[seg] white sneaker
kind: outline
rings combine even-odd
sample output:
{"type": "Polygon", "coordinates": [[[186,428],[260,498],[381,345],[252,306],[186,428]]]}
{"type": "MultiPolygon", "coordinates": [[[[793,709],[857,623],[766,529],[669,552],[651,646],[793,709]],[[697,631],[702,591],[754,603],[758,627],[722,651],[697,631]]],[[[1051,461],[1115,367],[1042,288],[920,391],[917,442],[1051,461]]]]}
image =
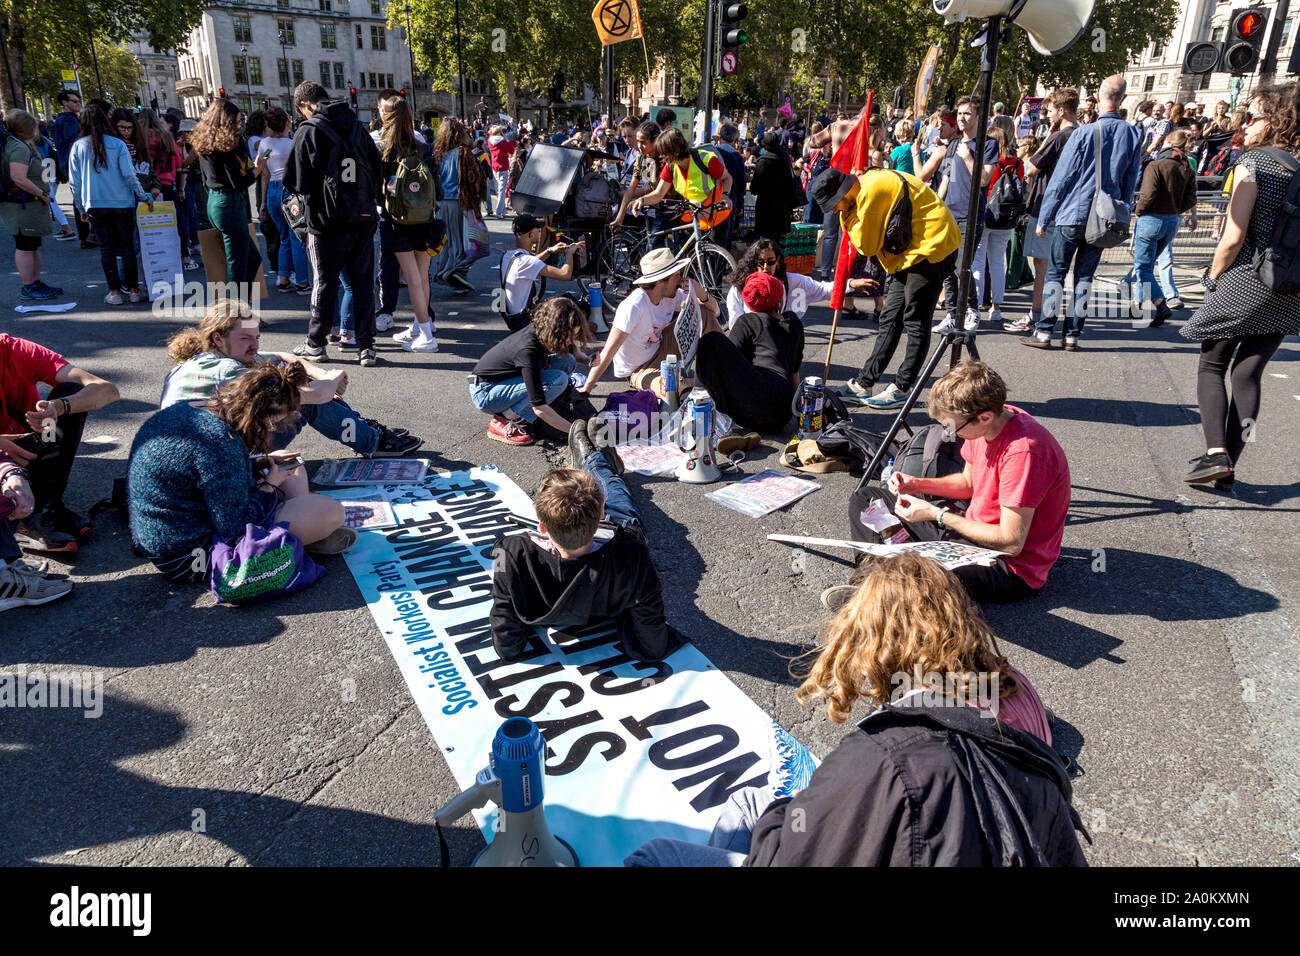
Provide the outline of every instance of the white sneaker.
{"type": "Polygon", "coordinates": [[[944,320],[932,329],[933,332],[941,334],[949,334],[957,331],[956,319],[954,314],[950,312],[946,316],[944,320]]]}
{"type": "Polygon", "coordinates": [[[129,303],[136,304],[148,301],[148,297],[147,294],[140,290],[129,292],[129,303]]]}
{"type": "Polygon", "coordinates": [[[402,346],[404,350],[414,352],[428,352],[430,353],[438,351],[438,344],[435,336],[418,336],[412,340],[403,342],[402,346]]]}
{"type": "Polygon", "coordinates": [[[1000,323],[1004,320],[1002,314],[999,308],[993,307],[990,312],[989,317],[991,323],[996,324],[1000,323]]]}
{"type": "Polygon", "coordinates": [[[394,324],[394,320],[392,315],[387,313],[378,313],[375,318],[375,330],[378,332],[383,332],[392,328],[394,324]]]}
{"type": "Polygon", "coordinates": [[[110,292],[106,295],[105,300],[106,304],[117,306],[123,305],[125,300],[121,292],[110,292]]]}
{"type": "Polygon", "coordinates": [[[416,328],[413,324],[411,327],[392,336],[393,340],[400,343],[406,343],[411,341],[416,338],[416,328]]]}
{"type": "Polygon", "coordinates": [[[965,317],[964,330],[969,332],[978,330],[980,322],[980,314],[978,310],[972,308],[968,308],[965,317]]]}

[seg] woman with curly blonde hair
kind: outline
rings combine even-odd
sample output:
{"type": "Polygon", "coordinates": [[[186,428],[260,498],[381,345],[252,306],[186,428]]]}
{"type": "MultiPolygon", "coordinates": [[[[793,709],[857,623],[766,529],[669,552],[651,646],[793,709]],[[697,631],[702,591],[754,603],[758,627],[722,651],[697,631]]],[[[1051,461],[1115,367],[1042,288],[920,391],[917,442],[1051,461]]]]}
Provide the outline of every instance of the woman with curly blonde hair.
{"type": "Polygon", "coordinates": [[[255,279],[262,264],[260,252],[249,231],[250,214],[248,190],[256,178],[253,161],[240,126],[240,109],[229,99],[218,98],[209,107],[194,129],[189,142],[197,154],[208,194],[207,211],[210,222],[222,235],[227,260],[227,282],[241,284],[240,298],[251,298],[247,291],[255,279]]]}
{"type": "Polygon", "coordinates": [[[822,762],[804,789],[792,797],[775,798],[771,787],[738,788],[723,811],[707,847],[666,840],[650,841],[626,860],[631,865],[864,866],[977,866],[1085,865],[1074,830],[1083,828],[1070,804],[1071,789],[1062,759],[1051,749],[1045,710],[1027,679],[1010,665],[959,580],[940,565],[911,552],[877,561],[852,598],[842,606],[828,626],[797,697],[803,703],[825,698],[830,720],[844,723],[860,698],[876,705],[822,762]]]}

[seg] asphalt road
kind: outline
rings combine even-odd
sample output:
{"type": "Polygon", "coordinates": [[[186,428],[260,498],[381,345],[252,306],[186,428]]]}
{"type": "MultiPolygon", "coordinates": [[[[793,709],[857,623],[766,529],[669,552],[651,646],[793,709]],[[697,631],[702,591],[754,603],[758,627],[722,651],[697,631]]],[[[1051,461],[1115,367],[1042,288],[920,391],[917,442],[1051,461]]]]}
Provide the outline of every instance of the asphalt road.
{"type": "MultiPolygon", "coordinates": [[[[1139,331],[1118,320],[1093,322],[1079,354],[1031,352],[1000,332],[979,336],[980,351],[1009,381],[1011,400],[1051,428],[1069,455],[1074,488],[1062,557],[1043,592],[1018,605],[986,610],[1004,648],[1054,712],[1057,746],[1078,760],[1074,802],[1093,834],[1089,860],[1100,865],[1290,864],[1300,845],[1299,565],[1294,558],[1299,496],[1295,435],[1300,429],[1300,347],[1289,339],[1269,367],[1257,440],[1243,460],[1235,498],[1182,484],[1187,460],[1203,450],[1195,397],[1196,346],[1177,335],[1185,313],[1164,329],[1139,331]]],[[[0,669],[103,672],[106,700],[98,720],[65,710],[0,710],[0,862],[111,864],[380,864],[436,862],[431,813],[457,789],[341,559],[327,559],[331,574],[320,586],[270,605],[215,607],[209,595],[170,587],[132,555],[124,520],[110,514],[97,521],[91,542],[64,570],[77,584],[70,600],[0,616],[0,669]]],[[[796,703],[788,664],[813,641],[823,615],[817,594],[848,575],[842,554],[810,554],[799,572],[788,548],[764,540],[770,531],[842,537],[852,476],[819,478],[822,490],[767,519],[744,518],[703,498],[703,490],[666,479],[630,479],[665,583],[669,616],[738,686],[820,756],[833,748],[845,729],[796,703]]],[[[133,432],[155,408],[168,363],[161,344],[179,322],[144,307],[108,308],[97,253],[47,241],[45,278],[79,305],[62,316],[3,312],[0,329],[41,342],[120,385],[122,400],[90,417],[67,499],[83,512],[122,475],[133,432]]],[[[503,330],[486,297],[497,281],[492,256],[470,274],[482,294],[463,297],[435,288],[440,353],[415,355],[385,344],[380,368],[360,369],[349,356],[349,400],[366,415],[420,434],[435,467],[495,463],[530,493],[561,451],[506,447],[485,438],[486,419],[469,405],[463,375],[503,330]]],[[[271,294],[264,347],[288,350],[305,334],[307,299],[271,294]]],[[[841,324],[831,381],[841,383],[866,356],[875,332],[862,319],[841,324]]],[[[817,307],[809,312],[807,371],[821,373],[831,314],[817,307]]],[[[465,821],[450,833],[454,859],[463,864],[482,842],[465,821]]],[[[780,444],[774,435],[742,465],[748,474],[776,465],[780,444]]],[[[296,444],[312,460],[337,456],[338,447],[308,430],[296,444]]],[[[3,302],[16,303],[17,276],[6,268],[3,302]]],[[[858,419],[879,430],[889,416],[870,412],[858,419]]],[[[1026,296],[1011,292],[1007,312],[1021,312],[1026,296]]],[[[492,221],[495,241],[505,243],[505,223],[492,221]]]]}

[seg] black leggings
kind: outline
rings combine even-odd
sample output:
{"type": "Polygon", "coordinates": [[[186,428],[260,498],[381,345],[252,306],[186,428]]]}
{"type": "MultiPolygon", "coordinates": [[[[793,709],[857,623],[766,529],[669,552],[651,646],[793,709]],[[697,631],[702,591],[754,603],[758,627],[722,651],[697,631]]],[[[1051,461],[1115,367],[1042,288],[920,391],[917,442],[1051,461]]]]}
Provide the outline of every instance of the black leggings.
{"type": "Polygon", "coordinates": [[[1235,464],[1238,460],[1246,442],[1254,440],[1254,429],[1260,406],[1260,386],[1264,368],[1284,339],[1284,334],[1266,334],[1202,341],[1197,379],[1197,396],[1207,448],[1226,448],[1230,459],[1235,464]],[[1231,401],[1228,396],[1224,377],[1231,371],[1231,401]]]}
{"type": "Polygon", "coordinates": [[[119,292],[124,289],[133,290],[138,287],[138,276],[135,251],[136,208],[102,208],[90,210],[89,215],[98,241],[102,267],[109,290],[119,292]],[[119,277],[118,262],[119,256],[122,261],[122,269],[119,277]]]}
{"type": "MultiPolygon", "coordinates": [[[[57,417],[57,441],[47,444],[48,452],[30,463],[26,469],[37,510],[62,503],[82,436],[86,419],[86,412],[57,417]]],[[[54,385],[47,397],[52,401],[72,396],[84,388],[80,383],[66,382],[54,385]]]]}
{"type": "Polygon", "coordinates": [[[781,432],[792,416],[793,383],[773,370],[754,366],[734,343],[722,332],[712,331],[701,337],[695,361],[697,379],[713,399],[718,410],[730,416],[737,424],[765,433],[781,432]]]}

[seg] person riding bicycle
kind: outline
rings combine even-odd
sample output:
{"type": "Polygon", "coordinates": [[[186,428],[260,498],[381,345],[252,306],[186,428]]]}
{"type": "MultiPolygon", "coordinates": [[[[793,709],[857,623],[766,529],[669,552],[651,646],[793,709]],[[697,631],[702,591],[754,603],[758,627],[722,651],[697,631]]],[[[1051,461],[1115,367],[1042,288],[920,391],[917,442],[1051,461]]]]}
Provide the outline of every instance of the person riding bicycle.
{"type": "Polygon", "coordinates": [[[540,277],[566,281],[573,277],[578,256],[585,256],[585,239],[575,243],[557,243],[536,254],[532,252],[542,243],[546,224],[531,215],[519,214],[512,223],[517,246],[503,254],[500,263],[500,273],[503,293],[500,300],[503,317],[511,332],[516,332],[530,324],[535,294],[534,280],[540,277]],[[576,251],[562,267],[547,264],[546,259],[553,254],[562,252],[572,247],[576,251]]]}
{"type": "Polygon", "coordinates": [[[658,204],[668,196],[670,189],[674,190],[691,203],[711,207],[711,214],[700,222],[702,230],[719,224],[730,214],[731,204],[730,194],[732,179],[720,157],[715,153],[702,153],[689,145],[681,132],[673,127],[660,133],[655,142],[655,152],[665,163],[658,183],[652,191],[632,201],[628,208],[629,213],[636,214],[644,207],[658,204]]]}

